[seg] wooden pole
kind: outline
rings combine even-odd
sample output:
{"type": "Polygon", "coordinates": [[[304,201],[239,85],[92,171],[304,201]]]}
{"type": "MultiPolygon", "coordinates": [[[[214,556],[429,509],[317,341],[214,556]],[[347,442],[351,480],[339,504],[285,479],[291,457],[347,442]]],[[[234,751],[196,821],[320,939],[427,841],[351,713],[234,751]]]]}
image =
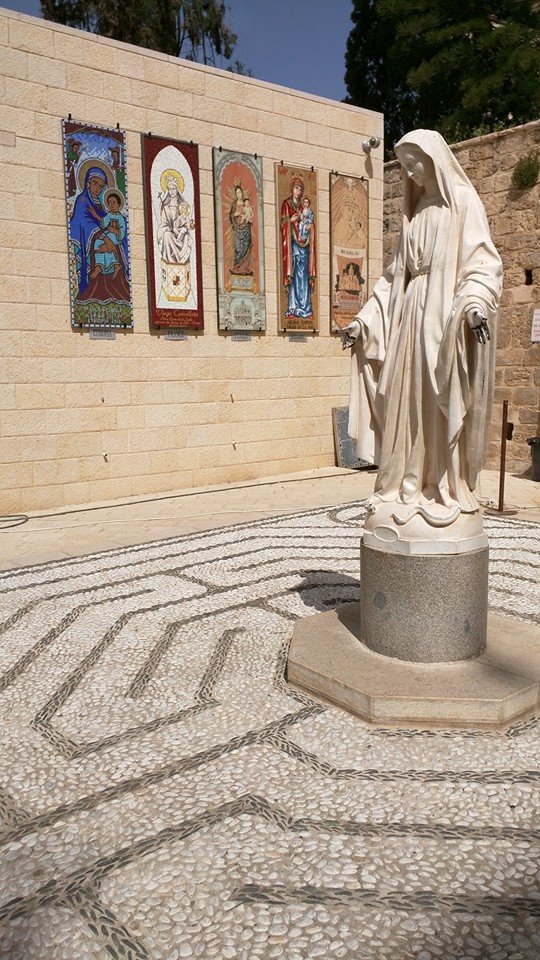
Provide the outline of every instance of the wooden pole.
{"type": "Polygon", "coordinates": [[[505,478],[506,456],[506,447],[508,436],[508,400],[504,400],[503,405],[501,436],[500,466],[499,483],[499,499],[498,508],[489,508],[485,509],[484,513],[490,515],[515,515],[518,511],[514,509],[504,509],[505,478]]]}

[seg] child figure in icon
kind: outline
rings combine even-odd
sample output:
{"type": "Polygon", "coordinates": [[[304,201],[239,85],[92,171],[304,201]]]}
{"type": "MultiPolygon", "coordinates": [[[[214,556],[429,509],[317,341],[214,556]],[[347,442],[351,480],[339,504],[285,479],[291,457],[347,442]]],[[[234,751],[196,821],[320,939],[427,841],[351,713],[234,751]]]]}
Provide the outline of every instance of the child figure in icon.
{"type": "Polygon", "coordinates": [[[311,207],[311,202],[309,197],[304,197],[302,203],[302,209],[300,219],[298,225],[298,233],[300,238],[305,241],[309,239],[310,232],[314,221],[314,213],[311,207]]]}
{"type": "Polygon", "coordinates": [[[243,204],[243,218],[244,222],[249,224],[253,224],[254,218],[253,210],[250,203],[249,197],[245,197],[243,204]]]}
{"type": "MultiPolygon", "coordinates": [[[[105,192],[103,200],[108,212],[100,221],[100,232],[94,244],[94,255],[95,266],[89,276],[93,279],[101,273],[105,275],[117,274],[122,267],[117,252],[117,248],[122,242],[126,234],[126,220],[120,211],[123,205],[123,199],[118,191],[110,189],[105,192]]],[[[92,215],[99,221],[98,215],[92,211],[92,215]]]]}

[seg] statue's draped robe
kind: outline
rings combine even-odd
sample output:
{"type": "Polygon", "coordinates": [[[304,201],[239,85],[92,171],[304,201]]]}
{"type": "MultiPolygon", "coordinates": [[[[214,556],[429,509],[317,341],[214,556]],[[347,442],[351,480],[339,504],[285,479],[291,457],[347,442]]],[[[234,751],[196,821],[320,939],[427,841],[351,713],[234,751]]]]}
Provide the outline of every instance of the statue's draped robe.
{"type": "Polygon", "coordinates": [[[441,196],[431,200],[406,182],[403,224],[392,262],[374,287],[372,297],[357,316],[363,330],[354,348],[351,378],[349,434],[356,439],[358,456],[380,466],[374,493],[382,500],[416,504],[435,502],[470,513],[479,507],[472,492],[485,458],[493,393],[495,349],[495,316],[501,288],[502,268],[500,259],[491,241],[486,215],[476,191],[456,161],[442,138],[431,131],[415,131],[400,142],[416,144],[433,159],[441,196]],[[484,345],[477,342],[465,318],[465,311],[474,305],[487,316],[492,340],[484,345]]]}

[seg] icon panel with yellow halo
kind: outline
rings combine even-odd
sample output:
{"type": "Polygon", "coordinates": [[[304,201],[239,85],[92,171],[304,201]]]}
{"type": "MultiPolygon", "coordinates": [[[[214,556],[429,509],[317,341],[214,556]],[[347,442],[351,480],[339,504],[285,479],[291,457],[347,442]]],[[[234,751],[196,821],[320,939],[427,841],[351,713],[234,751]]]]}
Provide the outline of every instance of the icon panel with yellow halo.
{"type": "Polygon", "coordinates": [[[150,321],[154,326],[183,329],[203,329],[202,279],[202,267],[200,241],[199,180],[198,147],[191,143],[184,143],[148,134],[142,136],[143,171],[144,179],[148,284],[150,321]]]}
{"type": "Polygon", "coordinates": [[[70,120],[62,120],[68,237],[71,318],[73,328],[129,328],[133,326],[129,240],[129,227],[125,162],[125,137],[123,131],[70,120]]]}

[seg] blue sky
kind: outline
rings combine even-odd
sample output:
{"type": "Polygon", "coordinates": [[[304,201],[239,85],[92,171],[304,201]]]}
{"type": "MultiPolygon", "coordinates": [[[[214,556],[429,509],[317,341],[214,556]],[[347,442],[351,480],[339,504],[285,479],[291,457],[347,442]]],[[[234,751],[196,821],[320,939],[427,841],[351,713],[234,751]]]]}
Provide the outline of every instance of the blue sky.
{"type": "MultiPolygon", "coordinates": [[[[346,94],[344,82],[344,60],[346,41],[352,25],[350,19],[352,0],[228,0],[228,23],[239,36],[235,54],[251,70],[254,77],[340,101],[346,94]]],[[[0,0],[0,5],[33,15],[40,16],[40,0],[0,0]]]]}

